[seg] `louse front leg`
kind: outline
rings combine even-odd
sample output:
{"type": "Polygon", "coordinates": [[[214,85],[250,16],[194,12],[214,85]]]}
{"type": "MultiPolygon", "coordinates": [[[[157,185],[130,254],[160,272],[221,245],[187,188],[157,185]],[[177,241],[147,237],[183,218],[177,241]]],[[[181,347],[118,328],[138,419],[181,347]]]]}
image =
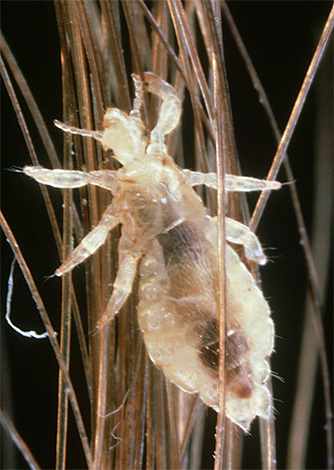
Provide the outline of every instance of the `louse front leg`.
{"type": "MultiPolygon", "coordinates": [[[[225,176],[225,187],[226,191],[244,192],[270,190],[276,190],[281,188],[281,183],[276,181],[262,180],[250,177],[246,177],[227,174],[225,176]]],[[[217,189],[217,177],[216,173],[205,173],[193,171],[184,168],[182,171],[188,184],[192,186],[201,185],[217,189]]]]}
{"type": "MultiPolygon", "coordinates": [[[[145,72],[144,75],[143,90],[156,95],[162,99],[162,103],[159,114],[159,117],[156,125],[151,132],[150,144],[147,149],[147,153],[154,154],[161,154],[166,153],[166,148],[164,142],[164,137],[174,129],[175,129],[179,122],[181,114],[181,102],[176,93],[176,90],[169,84],[156,75],[150,72],[145,72]]],[[[139,80],[137,76],[134,77],[139,80]]]]}

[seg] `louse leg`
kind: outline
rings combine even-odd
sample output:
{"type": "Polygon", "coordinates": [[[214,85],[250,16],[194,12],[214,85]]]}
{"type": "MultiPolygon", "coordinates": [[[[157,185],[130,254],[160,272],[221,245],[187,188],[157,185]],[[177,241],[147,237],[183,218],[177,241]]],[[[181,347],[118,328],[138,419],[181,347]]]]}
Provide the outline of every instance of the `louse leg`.
{"type": "MultiPolygon", "coordinates": [[[[164,144],[164,137],[174,129],[175,129],[179,122],[181,114],[181,102],[176,93],[174,88],[159,77],[152,73],[146,72],[144,75],[143,90],[156,95],[162,99],[162,103],[157,124],[151,132],[151,142],[147,149],[147,153],[154,154],[161,154],[166,153],[166,148],[164,144]]],[[[135,76],[135,78],[139,80],[139,77],[135,76]]]]}
{"type": "MultiPolygon", "coordinates": [[[[61,188],[74,188],[81,187],[87,184],[92,184],[100,186],[107,189],[112,189],[116,178],[117,178],[116,172],[107,170],[98,171],[94,171],[87,173],[78,171],[62,170],[50,170],[39,167],[31,167],[27,166],[23,168],[24,173],[33,178],[41,183],[61,188]]],[[[138,262],[142,254],[134,253],[127,247],[122,247],[126,244],[120,239],[120,262],[118,272],[115,280],[113,292],[103,316],[98,323],[98,327],[103,327],[109,323],[117,312],[121,309],[130,293],[131,293],[133,281],[136,274],[138,262]]],[[[104,212],[99,223],[92,231],[87,234],[65,262],[56,270],[56,275],[60,276],[71,270],[77,265],[81,263],[95,252],[98,248],[104,244],[109,233],[114,227],[120,223],[120,219],[111,203],[104,212]]]]}
{"type": "MultiPolygon", "coordinates": [[[[225,187],[226,191],[248,192],[252,191],[275,190],[281,188],[281,183],[276,181],[263,180],[247,177],[225,174],[225,187]]],[[[217,189],[217,177],[216,173],[203,173],[184,169],[182,171],[188,184],[192,186],[201,185],[217,189]]]]}
{"type": "MultiPolygon", "coordinates": [[[[78,171],[64,170],[50,170],[39,167],[35,167],[25,166],[23,169],[24,173],[41,183],[60,188],[76,188],[91,184],[100,186],[106,189],[112,190],[117,176],[117,172],[108,170],[94,171],[87,173],[78,171]]],[[[60,276],[71,270],[90,256],[101,246],[104,244],[109,232],[120,223],[120,219],[111,203],[104,212],[98,225],[90,232],[85,236],[81,242],[70,255],[68,259],[56,270],[55,275],[60,276]]]]}
{"type": "Polygon", "coordinates": [[[248,259],[262,265],[266,264],[267,259],[264,253],[261,245],[258,239],[254,233],[245,225],[233,219],[227,217],[225,218],[226,238],[227,240],[233,243],[239,244],[244,246],[246,253],[248,259]]]}
{"type": "Polygon", "coordinates": [[[58,169],[52,170],[36,166],[26,166],[22,169],[24,173],[39,182],[53,187],[62,188],[78,188],[90,184],[98,186],[112,191],[115,185],[115,181],[117,178],[117,171],[107,170],[85,172],[73,170],[62,170],[58,169]]]}
{"type": "Polygon", "coordinates": [[[70,255],[68,259],[57,269],[55,273],[58,277],[73,269],[77,265],[81,263],[90,256],[97,251],[98,248],[104,244],[109,233],[114,227],[120,223],[120,219],[114,208],[112,202],[104,212],[98,225],[86,235],[70,255]]]}
{"type": "Polygon", "coordinates": [[[97,327],[103,328],[109,323],[120,310],[122,308],[128,297],[131,293],[133,284],[137,270],[137,266],[142,254],[138,252],[128,250],[123,252],[122,247],[122,237],[119,242],[120,260],[116,277],[113,286],[113,291],[104,314],[98,322],[97,327]]]}
{"type": "MultiPolygon", "coordinates": [[[[226,217],[225,220],[226,240],[244,246],[246,253],[248,259],[262,265],[266,264],[267,259],[264,253],[261,245],[258,239],[254,233],[245,225],[233,219],[226,217]]],[[[212,217],[211,222],[217,226],[217,217],[212,217]]]]}
{"type": "MultiPolygon", "coordinates": [[[[261,265],[266,264],[267,259],[259,242],[255,234],[245,225],[233,219],[225,217],[226,239],[230,242],[243,245],[245,248],[247,258],[261,265]]],[[[225,177],[225,187],[226,191],[248,192],[252,191],[275,190],[281,188],[281,183],[276,181],[259,180],[254,178],[226,174],[225,177]]],[[[202,173],[185,169],[182,170],[188,184],[194,186],[203,184],[209,187],[217,189],[217,178],[216,173],[202,173]]],[[[216,224],[217,217],[212,217],[212,222],[216,224]]]]}

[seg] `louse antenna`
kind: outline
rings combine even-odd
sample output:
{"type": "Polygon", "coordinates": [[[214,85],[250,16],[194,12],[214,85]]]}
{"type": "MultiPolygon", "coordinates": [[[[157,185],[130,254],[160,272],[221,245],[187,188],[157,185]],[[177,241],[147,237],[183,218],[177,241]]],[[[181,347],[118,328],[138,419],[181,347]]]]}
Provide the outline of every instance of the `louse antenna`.
{"type": "Polygon", "coordinates": [[[81,129],[73,126],[70,126],[57,120],[54,120],[54,125],[63,131],[66,132],[77,135],[85,136],[86,137],[90,137],[100,141],[102,140],[103,133],[98,131],[89,130],[85,129],[81,129]]]}
{"type": "Polygon", "coordinates": [[[130,111],[130,115],[136,117],[140,119],[141,118],[141,114],[140,110],[143,102],[143,95],[142,82],[139,76],[133,73],[132,76],[131,74],[134,83],[135,91],[135,97],[132,110],[130,111]]]}

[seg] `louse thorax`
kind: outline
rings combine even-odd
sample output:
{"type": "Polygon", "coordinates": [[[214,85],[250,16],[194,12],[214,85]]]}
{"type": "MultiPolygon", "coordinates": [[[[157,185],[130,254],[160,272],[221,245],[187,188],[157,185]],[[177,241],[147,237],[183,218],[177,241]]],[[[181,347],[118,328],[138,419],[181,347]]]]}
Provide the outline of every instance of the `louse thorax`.
{"type": "Polygon", "coordinates": [[[143,236],[150,237],[165,233],[169,233],[174,226],[178,226],[186,220],[196,219],[195,223],[201,225],[206,216],[206,210],[200,199],[193,190],[185,181],[183,173],[169,155],[154,155],[146,154],[141,157],[139,166],[137,161],[130,162],[118,171],[119,196],[123,211],[130,215],[134,225],[143,231],[143,236]]]}

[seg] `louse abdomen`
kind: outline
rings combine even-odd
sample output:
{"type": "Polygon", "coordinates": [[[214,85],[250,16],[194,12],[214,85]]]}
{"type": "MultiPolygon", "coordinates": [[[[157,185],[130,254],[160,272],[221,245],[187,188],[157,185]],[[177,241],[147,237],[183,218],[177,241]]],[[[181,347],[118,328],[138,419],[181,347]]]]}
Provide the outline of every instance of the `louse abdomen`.
{"type": "MultiPolygon", "coordinates": [[[[141,279],[139,293],[138,318],[148,352],[155,365],[161,367],[166,377],[187,392],[194,393],[198,392],[205,403],[218,411],[219,381],[219,367],[217,295],[217,258],[215,249],[204,235],[205,231],[198,228],[193,220],[187,220],[173,228],[157,236],[149,253],[143,257],[140,269],[141,279]]],[[[273,325],[269,316],[270,310],[261,292],[257,287],[252,276],[233,250],[226,244],[227,298],[227,336],[225,346],[225,362],[227,387],[226,392],[226,412],[228,417],[247,431],[251,422],[257,415],[268,418],[270,406],[270,397],[266,383],[269,373],[269,368],[266,358],[273,350],[273,325]]]]}
{"type": "MultiPolygon", "coordinates": [[[[209,263],[208,256],[211,248],[207,241],[194,223],[186,221],[181,224],[157,237],[160,252],[158,256],[160,268],[164,267],[164,281],[160,280],[157,272],[151,273],[151,280],[148,276],[141,282],[142,286],[141,292],[146,292],[146,299],[141,301],[139,311],[146,310],[140,317],[146,316],[148,312],[156,309],[156,315],[153,330],[152,323],[143,328],[145,333],[150,335],[150,342],[154,334],[166,336],[163,332],[169,328],[176,333],[178,328],[183,343],[187,343],[194,356],[194,360],[202,369],[207,381],[211,381],[215,388],[218,389],[219,365],[219,335],[214,284],[216,275],[216,268],[209,263]],[[153,300],[154,295],[158,301],[153,300]]],[[[245,372],[246,367],[242,365],[247,349],[247,342],[239,332],[232,332],[227,338],[225,347],[227,355],[225,359],[227,387],[240,398],[249,398],[253,388],[253,384],[245,372]]],[[[164,360],[159,361],[157,351],[152,349],[150,356],[157,365],[165,366],[164,360]]],[[[181,388],[185,388],[184,384],[172,378],[181,388]]],[[[149,256],[146,256],[143,264],[148,263],[149,256]]],[[[166,350],[170,352],[174,349],[167,346],[166,350]]],[[[211,398],[211,407],[214,400],[211,398]]],[[[163,353],[164,359],[167,354],[163,353]]]]}

